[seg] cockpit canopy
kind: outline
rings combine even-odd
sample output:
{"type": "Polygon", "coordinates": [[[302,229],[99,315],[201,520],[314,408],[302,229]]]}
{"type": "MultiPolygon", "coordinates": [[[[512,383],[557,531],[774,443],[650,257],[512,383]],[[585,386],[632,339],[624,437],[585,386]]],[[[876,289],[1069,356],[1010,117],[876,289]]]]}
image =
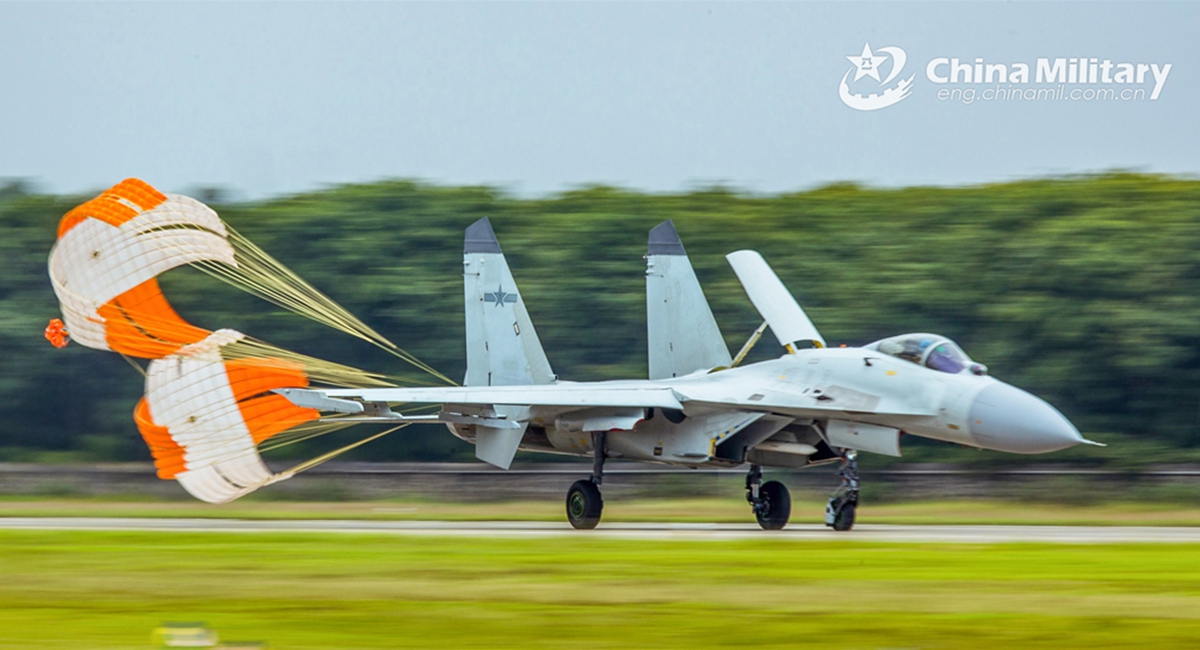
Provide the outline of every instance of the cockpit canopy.
{"type": "Polygon", "coordinates": [[[951,340],[941,335],[926,333],[914,333],[901,335],[881,340],[870,344],[866,348],[903,359],[944,373],[957,374],[968,371],[978,375],[985,375],[987,371],[986,366],[974,362],[951,340]]]}

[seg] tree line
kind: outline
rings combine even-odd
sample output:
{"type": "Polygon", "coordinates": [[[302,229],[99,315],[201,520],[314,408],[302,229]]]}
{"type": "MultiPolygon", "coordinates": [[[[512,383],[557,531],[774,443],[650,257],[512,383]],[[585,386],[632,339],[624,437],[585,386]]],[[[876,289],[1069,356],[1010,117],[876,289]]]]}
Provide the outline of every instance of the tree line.
{"type": "MultiPolygon", "coordinates": [[[[395,342],[452,378],[464,372],[461,267],[462,229],[482,216],[490,217],[554,369],[562,378],[580,380],[644,377],[646,372],[644,261],[647,231],[662,220],[673,219],[732,351],[736,351],[760,322],[723,256],[742,247],[759,250],[774,267],[831,344],[859,345],[897,333],[932,330],[954,339],[995,376],[1047,398],[1092,437],[1122,441],[1123,454],[1168,454],[1177,447],[1200,448],[1200,180],[1167,176],[1116,173],[964,187],[883,189],[840,184],[780,195],[758,195],[719,186],[666,195],[601,186],[585,187],[544,198],[519,198],[493,187],[451,187],[403,180],[351,185],[253,203],[210,203],[228,223],[395,342]]],[[[119,356],[73,345],[57,351],[42,338],[42,328],[59,310],[45,270],[59,217],[89,196],[54,196],[12,182],[0,188],[0,257],[0,461],[65,459],[122,460],[149,458],[129,415],[142,390],[140,376],[119,356]]],[[[291,350],[368,369],[412,377],[417,376],[395,358],[184,268],[162,277],[163,290],[186,320],[207,329],[231,327],[291,350]]],[[[359,458],[408,460],[470,457],[470,450],[443,431],[417,427],[363,450],[359,458]]],[[[756,348],[752,361],[780,353],[768,335],[756,348]]]]}

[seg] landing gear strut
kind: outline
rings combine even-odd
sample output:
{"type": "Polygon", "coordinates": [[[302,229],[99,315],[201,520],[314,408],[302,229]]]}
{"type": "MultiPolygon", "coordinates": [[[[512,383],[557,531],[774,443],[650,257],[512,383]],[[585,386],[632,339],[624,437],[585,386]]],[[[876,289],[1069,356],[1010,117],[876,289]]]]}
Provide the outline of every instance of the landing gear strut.
{"type": "Polygon", "coordinates": [[[763,484],[761,467],[757,465],[752,465],[746,480],[747,500],[751,505],[759,525],[766,530],[779,530],[784,528],[789,520],[791,507],[790,494],[785,485],[777,481],[769,481],[763,484]]]}
{"type": "Polygon", "coordinates": [[[603,502],[599,487],[602,483],[604,462],[606,457],[606,434],[602,432],[593,433],[594,461],[592,474],[589,479],[576,481],[567,492],[566,505],[568,521],[576,529],[594,529],[601,518],[603,502]]]}
{"type": "Polygon", "coordinates": [[[842,454],[842,464],[838,473],[842,483],[830,498],[826,508],[825,524],[837,531],[849,531],[855,523],[856,508],[858,503],[860,479],[858,471],[857,454],[856,450],[844,450],[842,454]]]}

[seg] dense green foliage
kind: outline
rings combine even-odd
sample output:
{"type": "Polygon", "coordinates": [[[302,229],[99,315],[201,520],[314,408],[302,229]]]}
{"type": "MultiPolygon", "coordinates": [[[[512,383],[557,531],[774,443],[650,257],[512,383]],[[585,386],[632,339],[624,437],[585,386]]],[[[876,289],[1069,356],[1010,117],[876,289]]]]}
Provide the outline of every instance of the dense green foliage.
{"type": "MultiPolygon", "coordinates": [[[[674,219],[732,350],[736,350],[760,322],[722,256],[739,248],[756,248],[771,262],[831,344],[858,344],[905,331],[935,331],[952,337],[998,377],[1046,397],[1095,438],[1114,433],[1156,440],[1157,448],[1200,442],[1200,180],[1116,174],[955,188],[872,189],[843,184],[787,195],[758,196],[717,188],[663,196],[594,186],[543,199],[520,199],[487,187],[442,187],[404,181],[348,186],[260,203],[213,205],[229,223],[387,336],[451,377],[461,377],[464,366],[460,267],[462,229],[481,216],[490,215],[556,373],[571,380],[645,376],[644,265],[645,233],[663,219],[674,219]]],[[[146,457],[128,414],[140,393],[139,376],[118,357],[73,345],[59,352],[42,340],[41,330],[58,309],[43,266],[61,214],[87,197],[48,197],[13,186],[0,190],[3,268],[0,289],[0,459],[29,457],[28,449],[70,451],[96,458],[146,457]]],[[[194,270],[167,273],[164,289],[186,319],[205,328],[234,327],[285,348],[374,370],[405,374],[397,359],[227,287],[194,270]]],[[[417,459],[462,454],[463,448],[444,432],[426,429],[375,448],[370,457],[417,459]]],[[[768,336],[755,352],[756,359],[778,353],[768,336]]]]}
{"type": "Polygon", "coordinates": [[[152,629],[166,621],[204,621],[226,640],[255,639],[285,650],[384,648],[688,648],[929,648],[1194,648],[1200,615],[1200,564],[1193,544],[877,544],[848,540],[804,542],[765,538],[737,541],[625,540],[584,535],[538,538],[441,538],[395,535],[263,533],[214,534],[178,532],[0,531],[0,648],[119,649],[147,648],[152,629]]]}

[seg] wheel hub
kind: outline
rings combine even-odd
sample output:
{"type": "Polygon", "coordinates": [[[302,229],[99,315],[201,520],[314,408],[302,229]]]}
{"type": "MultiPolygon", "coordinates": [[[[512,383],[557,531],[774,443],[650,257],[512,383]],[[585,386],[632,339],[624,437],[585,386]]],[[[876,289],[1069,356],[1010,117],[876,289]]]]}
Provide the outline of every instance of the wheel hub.
{"type": "Polygon", "coordinates": [[[572,518],[578,519],[584,516],[586,507],[583,495],[575,493],[571,495],[570,506],[570,514],[572,518]]]}

